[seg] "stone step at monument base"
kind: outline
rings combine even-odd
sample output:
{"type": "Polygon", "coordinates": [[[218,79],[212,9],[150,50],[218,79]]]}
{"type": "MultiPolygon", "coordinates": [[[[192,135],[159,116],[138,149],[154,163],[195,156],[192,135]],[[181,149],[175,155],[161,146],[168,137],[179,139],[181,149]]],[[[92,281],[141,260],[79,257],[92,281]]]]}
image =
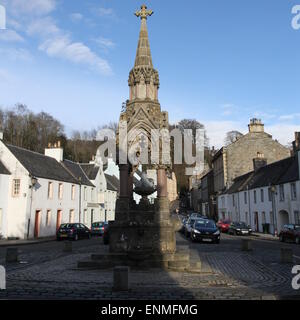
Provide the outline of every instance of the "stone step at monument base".
{"type": "Polygon", "coordinates": [[[128,266],[132,268],[138,268],[143,269],[156,268],[169,269],[181,271],[190,267],[190,257],[189,253],[185,252],[177,252],[174,254],[170,253],[164,254],[153,254],[143,259],[134,259],[126,254],[119,253],[101,254],[94,254],[91,256],[91,260],[78,262],[78,269],[109,269],[118,266],[128,266]]]}

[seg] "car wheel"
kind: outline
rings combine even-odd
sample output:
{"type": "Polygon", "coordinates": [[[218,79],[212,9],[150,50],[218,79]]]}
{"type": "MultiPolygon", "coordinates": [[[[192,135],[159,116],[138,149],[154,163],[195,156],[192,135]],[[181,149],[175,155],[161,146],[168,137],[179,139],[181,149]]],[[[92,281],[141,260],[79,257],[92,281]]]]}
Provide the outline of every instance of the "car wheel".
{"type": "Polygon", "coordinates": [[[300,237],[297,237],[296,240],[296,244],[298,244],[299,246],[300,242],[300,237]]]}
{"type": "Polygon", "coordinates": [[[220,240],[216,240],[215,242],[216,244],[220,244],[220,240]]]}
{"type": "Polygon", "coordinates": [[[284,242],[285,240],[283,236],[281,234],[279,240],[281,241],[279,242],[284,242]]]}
{"type": "Polygon", "coordinates": [[[92,237],[92,235],[90,234],[88,234],[88,239],[91,239],[92,237]]]}
{"type": "Polygon", "coordinates": [[[59,237],[56,238],[57,241],[61,241],[62,239],[59,237]]]}

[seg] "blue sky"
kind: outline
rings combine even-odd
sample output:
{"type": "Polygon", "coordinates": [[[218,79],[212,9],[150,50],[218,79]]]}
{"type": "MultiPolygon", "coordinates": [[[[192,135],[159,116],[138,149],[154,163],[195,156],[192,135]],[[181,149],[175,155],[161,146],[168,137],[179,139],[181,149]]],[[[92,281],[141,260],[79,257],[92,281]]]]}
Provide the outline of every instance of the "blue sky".
{"type": "MultiPolygon", "coordinates": [[[[186,1],[150,0],[145,2],[155,13],[148,21],[148,25],[153,61],[160,74],[161,86],[159,96],[162,109],[168,111],[171,123],[184,118],[195,118],[206,125],[211,145],[221,146],[226,132],[235,129],[246,132],[250,117],[262,118],[268,132],[284,144],[293,140],[294,131],[300,131],[300,101],[299,97],[300,51],[300,30],[294,30],[291,25],[293,5],[300,4],[300,0],[192,0],[186,1]]],[[[65,124],[68,134],[73,130],[88,130],[111,121],[118,121],[122,103],[128,98],[128,74],[133,65],[136,51],[140,22],[133,14],[141,5],[142,1],[128,0],[0,0],[7,10],[7,30],[0,30],[0,106],[10,107],[19,102],[27,104],[32,110],[49,112],[65,124]]]]}

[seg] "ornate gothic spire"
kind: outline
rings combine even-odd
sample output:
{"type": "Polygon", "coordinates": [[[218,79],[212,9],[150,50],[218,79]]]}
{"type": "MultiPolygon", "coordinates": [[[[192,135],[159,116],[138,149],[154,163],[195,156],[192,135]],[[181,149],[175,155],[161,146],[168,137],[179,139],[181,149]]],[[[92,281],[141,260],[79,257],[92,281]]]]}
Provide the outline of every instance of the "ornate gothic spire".
{"type": "Polygon", "coordinates": [[[150,46],[148,37],[147,24],[147,17],[152,15],[154,11],[150,10],[147,10],[147,6],[142,4],[141,9],[141,10],[136,12],[135,14],[136,16],[141,18],[141,28],[139,37],[139,41],[137,51],[135,63],[135,67],[151,67],[153,68],[152,60],[150,46]]]}

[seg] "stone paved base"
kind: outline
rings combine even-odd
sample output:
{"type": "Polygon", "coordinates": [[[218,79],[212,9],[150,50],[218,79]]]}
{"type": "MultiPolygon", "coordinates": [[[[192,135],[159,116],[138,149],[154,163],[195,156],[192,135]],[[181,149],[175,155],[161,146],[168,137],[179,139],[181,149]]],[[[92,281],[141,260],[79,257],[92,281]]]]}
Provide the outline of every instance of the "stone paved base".
{"type": "Polygon", "coordinates": [[[121,299],[163,300],[210,299],[279,299],[283,297],[293,297],[300,298],[300,292],[291,289],[291,281],[290,266],[283,267],[277,272],[273,270],[246,253],[229,253],[223,254],[207,253],[199,254],[205,265],[209,265],[212,272],[201,274],[193,274],[182,272],[169,272],[158,269],[143,271],[131,270],[130,279],[131,288],[129,292],[118,293],[112,291],[113,275],[112,270],[88,270],[82,271],[77,269],[77,262],[86,259],[91,253],[75,253],[59,257],[52,261],[45,262],[17,270],[13,269],[7,274],[7,290],[0,292],[0,299],[10,298],[17,299],[121,299]]]}

